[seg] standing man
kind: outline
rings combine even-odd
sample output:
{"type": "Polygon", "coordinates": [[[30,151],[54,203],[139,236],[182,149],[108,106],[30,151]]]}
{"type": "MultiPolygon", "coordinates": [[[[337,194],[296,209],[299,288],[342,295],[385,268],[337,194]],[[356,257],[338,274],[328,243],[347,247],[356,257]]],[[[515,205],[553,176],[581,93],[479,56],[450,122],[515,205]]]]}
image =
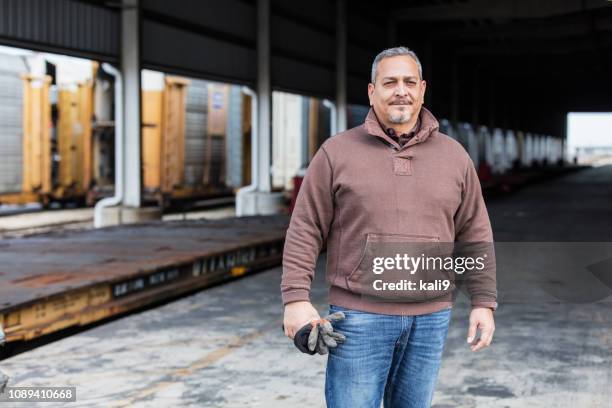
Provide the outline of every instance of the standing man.
{"type": "MultiPolygon", "coordinates": [[[[492,230],[473,163],[461,145],[439,131],[438,120],[422,105],[426,88],[421,65],[415,53],[404,47],[386,49],[374,58],[368,92],[371,108],[363,125],[345,131],[325,141],[312,159],[300,189],[285,240],[281,289],[283,302],[285,334],[291,339],[301,327],[320,316],[309,301],[309,293],[319,251],[327,245],[326,281],[329,285],[330,312],[343,311],[346,319],[334,323],[334,330],[346,336],[346,341],[329,350],[326,373],[325,394],[328,408],[378,408],[383,400],[386,408],[430,408],[446,338],[452,306],[452,289],[428,295],[416,301],[407,296],[405,302],[371,298],[372,289],[366,283],[373,270],[366,260],[371,260],[381,243],[441,243],[446,242],[493,243],[492,230]]],[[[472,272],[465,286],[472,301],[467,340],[473,352],[491,344],[494,328],[493,313],[497,306],[495,267],[472,272]],[[480,338],[476,339],[476,330],[480,329],[480,338]]]]}

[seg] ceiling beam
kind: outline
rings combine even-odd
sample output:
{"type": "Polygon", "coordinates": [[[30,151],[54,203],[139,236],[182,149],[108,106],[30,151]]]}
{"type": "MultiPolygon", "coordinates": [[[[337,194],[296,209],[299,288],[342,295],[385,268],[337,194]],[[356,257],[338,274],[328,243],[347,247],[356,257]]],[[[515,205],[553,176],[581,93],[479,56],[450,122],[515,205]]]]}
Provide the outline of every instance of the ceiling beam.
{"type": "Polygon", "coordinates": [[[565,55],[592,51],[598,49],[600,50],[612,48],[612,33],[603,34],[599,33],[597,44],[589,37],[550,39],[546,40],[514,39],[503,41],[492,41],[488,42],[467,44],[463,45],[459,43],[453,47],[455,52],[461,55],[530,55],[535,54],[544,56],[553,55],[565,55]]]}
{"type": "Polygon", "coordinates": [[[612,7],[611,3],[604,0],[542,0],[536,1],[514,0],[470,0],[465,2],[417,7],[405,8],[398,8],[394,15],[398,20],[409,21],[425,20],[432,21],[483,19],[527,19],[559,16],[573,13],[612,7]]]}
{"type": "Polygon", "coordinates": [[[462,27],[448,27],[444,24],[439,24],[432,27],[431,23],[424,23],[420,24],[416,22],[411,23],[409,27],[404,27],[404,32],[409,36],[427,30],[427,37],[432,40],[453,39],[471,40],[485,38],[499,39],[514,38],[545,38],[575,37],[588,35],[591,30],[602,32],[612,31],[612,6],[609,12],[600,11],[591,15],[585,14],[578,14],[550,19],[531,19],[499,24],[466,25],[462,27]]]}

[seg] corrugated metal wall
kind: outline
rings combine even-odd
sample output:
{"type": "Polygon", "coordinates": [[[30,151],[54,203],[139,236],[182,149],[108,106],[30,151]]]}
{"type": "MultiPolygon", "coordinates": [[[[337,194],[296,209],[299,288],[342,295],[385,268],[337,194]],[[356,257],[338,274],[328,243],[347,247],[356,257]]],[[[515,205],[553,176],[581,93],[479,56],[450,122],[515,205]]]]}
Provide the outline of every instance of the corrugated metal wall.
{"type": "MultiPolygon", "coordinates": [[[[256,0],[181,0],[180,5],[166,0],[140,0],[141,11],[141,51],[143,67],[172,73],[253,85],[256,79],[256,0]]],[[[120,48],[120,1],[81,0],[0,0],[0,43],[33,49],[117,62],[120,48]]],[[[271,74],[272,86],[277,89],[324,97],[333,97],[335,93],[335,0],[312,0],[308,3],[273,0],[271,7],[271,74]]],[[[348,67],[348,101],[362,103],[367,101],[365,87],[372,57],[385,45],[386,32],[383,25],[353,12],[348,13],[348,38],[347,59],[352,62],[348,67]]]]}
{"type": "Polygon", "coordinates": [[[242,173],[243,134],[242,123],[242,94],[240,86],[230,86],[227,120],[227,134],[228,140],[226,144],[227,167],[226,174],[226,182],[228,186],[235,187],[243,186],[242,173]]]}
{"type": "Polygon", "coordinates": [[[238,0],[182,0],[179,8],[176,3],[165,0],[141,0],[142,14],[142,62],[144,67],[187,75],[197,75],[220,80],[254,83],[256,74],[255,31],[256,18],[254,5],[238,0]]]}
{"type": "Polygon", "coordinates": [[[190,78],[190,82],[187,88],[185,139],[185,183],[189,186],[196,186],[201,185],[205,179],[207,165],[210,170],[210,183],[217,185],[223,172],[224,174],[223,184],[237,187],[242,185],[242,153],[243,149],[242,134],[242,95],[240,86],[229,86],[229,93],[227,99],[227,106],[221,107],[226,113],[225,135],[213,135],[210,139],[211,156],[208,161],[208,129],[209,87],[212,83],[208,81],[190,78]],[[224,170],[219,166],[225,166],[224,170]]]}
{"type": "Polygon", "coordinates": [[[0,41],[17,46],[48,51],[64,52],[71,55],[96,57],[102,59],[115,60],[119,50],[119,13],[115,10],[75,0],[0,0],[0,41]]]}
{"type": "Polygon", "coordinates": [[[206,149],[207,116],[208,102],[207,81],[194,79],[190,79],[190,83],[187,88],[186,114],[185,137],[185,183],[190,186],[197,185],[201,185],[204,177],[204,161],[206,149]]]}
{"type": "Polygon", "coordinates": [[[335,91],[335,1],[319,0],[313,0],[305,4],[297,4],[303,2],[289,2],[282,0],[272,0],[271,31],[271,47],[272,53],[271,70],[272,84],[278,89],[283,89],[306,94],[333,98],[335,91]]]}
{"type": "MultiPolygon", "coordinates": [[[[141,0],[142,10],[142,61],[143,67],[192,76],[199,76],[217,80],[250,84],[254,84],[256,79],[256,1],[234,0],[181,0],[181,7],[165,0],[141,0]]],[[[328,0],[312,0],[308,2],[290,2],[283,0],[272,0],[270,21],[271,39],[271,81],[274,89],[321,97],[333,98],[335,94],[335,28],[336,2],[328,0]]],[[[386,31],[383,24],[350,12],[347,17],[348,35],[347,59],[351,62],[348,67],[348,100],[354,103],[367,103],[366,89],[372,58],[386,45],[386,31]]]]}
{"type": "Polygon", "coordinates": [[[226,156],[228,96],[229,87],[218,84],[211,84],[209,88],[209,106],[208,117],[207,140],[207,149],[211,149],[207,153],[206,162],[207,166],[205,170],[205,184],[213,186],[224,187],[226,184],[226,178],[227,174],[226,169],[226,156]]]}
{"type": "Polygon", "coordinates": [[[20,192],[22,187],[22,158],[23,154],[22,143],[22,116],[23,94],[23,85],[20,75],[27,72],[25,61],[21,57],[0,54],[0,193],[9,192],[20,192]]]}

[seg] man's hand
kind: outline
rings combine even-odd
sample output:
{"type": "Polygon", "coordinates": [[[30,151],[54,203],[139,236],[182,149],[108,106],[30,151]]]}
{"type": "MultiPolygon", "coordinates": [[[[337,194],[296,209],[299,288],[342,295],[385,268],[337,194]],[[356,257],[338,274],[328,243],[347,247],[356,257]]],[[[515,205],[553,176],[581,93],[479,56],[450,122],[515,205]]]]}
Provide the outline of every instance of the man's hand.
{"type": "Polygon", "coordinates": [[[484,347],[487,347],[491,344],[495,327],[493,315],[493,311],[489,308],[485,307],[476,307],[471,310],[469,321],[469,325],[467,341],[470,345],[471,350],[474,352],[479,350],[484,347]],[[477,329],[480,329],[480,338],[476,343],[475,338],[477,329]]]}
{"type": "Polygon", "coordinates": [[[314,320],[318,320],[321,318],[319,314],[309,301],[298,301],[289,303],[285,306],[284,315],[284,327],[285,335],[290,338],[293,339],[296,333],[306,324],[314,320]]]}

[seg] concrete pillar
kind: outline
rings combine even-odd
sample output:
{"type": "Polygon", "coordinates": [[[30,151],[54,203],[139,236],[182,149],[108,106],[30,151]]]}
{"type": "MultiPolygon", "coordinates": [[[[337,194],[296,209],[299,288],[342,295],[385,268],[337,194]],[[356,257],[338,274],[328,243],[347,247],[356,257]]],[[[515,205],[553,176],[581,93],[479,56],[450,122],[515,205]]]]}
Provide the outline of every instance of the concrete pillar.
{"type": "Polygon", "coordinates": [[[346,0],[337,0],[336,27],[336,105],[337,119],[336,123],[338,132],[342,132],[346,130],[347,126],[347,36],[346,13],[346,0]]]}
{"type": "Polygon", "coordinates": [[[257,0],[257,95],[257,131],[255,143],[251,148],[255,150],[256,168],[256,176],[253,181],[253,185],[245,192],[237,197],[237,207],[241,207],[238,216],[257,215],[269,215],[282,212],[283,193],[271,193],[271,89],[270,66],[270,0],[257,0]]]}
{"type": "Polygon", "coordinates": [[[258,0],[257,17],[257,91],[259,102],[258,120],[259,128],[257,146],[259,160],[258,183],[259,191],[264,192],[271,192],[271,179],[270,175],[271,161],[270,157],[271,139],[271,128],[270,124],[271,110],[270,52],[270,0],[258,0]]]}
{"type": "Polygon", "coordinates": [[[141,93],[140,86],[140,14],[138,0],[123,0],[123,5],[121,13],[121,70],[123,74],[124,82],[123,90],[124,122],[124,162],[125,176],[123,202],[125,206],[134,207],[141,207],[141,105],[140,97],[141,93]]]}
{"type": "Polygon", "coordinates": [[[123,192],[113,197],[108,205],[117,205],[120,201],[121,207],[112,207],[100,206],[96,213],[95,226],[100,227],[122,224],[145,222],[161,218],[161,208],[142,208],[141,157],[141,92],[140,37],[140,17],[139,0],[122,0],[121,17],[121,78],[121,89],[117,90],[115,107],[117,116],[116,125],[121,127],[123,136],[118,138],[122,140],[123,153],[118,155],[118,160],[124,159],[117,163],[124,171],[117,171],[123,182],[116,181],[116,187],[123,192]]]}

